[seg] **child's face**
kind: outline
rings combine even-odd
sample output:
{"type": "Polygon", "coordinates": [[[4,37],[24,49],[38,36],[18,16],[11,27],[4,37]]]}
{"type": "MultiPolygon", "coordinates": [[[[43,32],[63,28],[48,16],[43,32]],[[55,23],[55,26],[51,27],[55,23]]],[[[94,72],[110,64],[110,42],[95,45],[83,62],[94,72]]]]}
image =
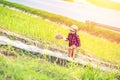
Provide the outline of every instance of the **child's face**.
{"type": "Polygon", "coordinates": [[[77,32],[74,30],[70,30],[70,33],[75,34],[77,32]]]}

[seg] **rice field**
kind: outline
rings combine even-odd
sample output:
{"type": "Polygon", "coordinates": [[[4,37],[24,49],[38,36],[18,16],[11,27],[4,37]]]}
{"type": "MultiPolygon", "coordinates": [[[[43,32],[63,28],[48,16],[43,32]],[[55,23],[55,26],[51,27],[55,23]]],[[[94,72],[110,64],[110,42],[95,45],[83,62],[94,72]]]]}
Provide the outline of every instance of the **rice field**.
{"type": "Polygon", "coordinates": [[[16,49],[10,46],[0,46],[0,80],[118,80],[119,78],[119,74],[116,74],[112,72],[104,72],[100,70],[94,69],[93,70],[90,66],[86,67],[81,67],[72,63],[68,63],[68,65],[67,67],[58,65],[55,63],[51,63],[39,58],[32,55],[28,55],[31,53],[23,51],[18,49],[16,49]],[[17,56],[11,56],[8,54],[12,53],[17,56]],[[6,55],[4,54],[5,52],[6,54],[6,55]]]}
{"type": "MultiPolygon", "coordinates": [[[[63,34],[66,38],[69,31],[69,30],[64,28],[60,26],[44,20],[44,19],[34,17],[30,15],[26,14],[22,12],[18,12],[10,9],[6,7],[0,6],[0,23],[1,27],[9,30],[22,35],[28,37],[32,39],[37,40],[48,48],[52,46],[53,47],[54,47],[65,50],[67,49],[68,43],[62,40],[56,40],[55,37],[56,34],[59,33],[63,34]]],[[[81,43],[81,49],[86,50],[91,53],[92,53],[92,55],[100,59],[107,61],[109,61],[116,64],[116,63],[119,64],[120,62],[120,44],[119,44],[105,40],[106,39],[96,37],[89,34],[85,33],[81,31],[77,33],[80,35],[81,43]]]]}
{"type": "Polygon", "coordinates": [[[89,2],[97,6],[110,9],[119,10],[120,10],[120,3],[119,3],[114,0],[86,0],[89,2]]]}
{"type": "Polygon", "coordinates": [[[11,2],[4,0],[0,0],[0,4],[4,4],[2,5],[7,6],[14,8],[16,8],[22,11],[36,15],[41,17],[45,19],[47,19],[53,22],[58,22],[56,23],[63,24],[69,26],[73,25],[77,25],[79,29],[93,35],[98,37],[102,37],[110,41],[114,41],[115,42],[120,43],[120,34],[118,34],[118,33],[108,29],[105,28],[101,28],[106,26],[98,25],[96,23],[89,21],[83,22],[77,21],[67,17],[52,13],[38,9],[37,9],[30,7],[20,4],[12,2],[11,2]]]}

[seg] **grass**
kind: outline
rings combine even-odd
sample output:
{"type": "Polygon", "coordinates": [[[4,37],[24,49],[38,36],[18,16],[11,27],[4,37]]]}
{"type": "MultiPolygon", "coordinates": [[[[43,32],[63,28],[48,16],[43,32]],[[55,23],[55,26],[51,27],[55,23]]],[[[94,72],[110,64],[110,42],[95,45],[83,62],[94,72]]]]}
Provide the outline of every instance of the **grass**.
{"type": "Polygon", "coordinates": [[[86,0],[89,2],[95,5],[105,8],[117,10],[120,10],[120,3],[115,2],[111,0],[86,0]]]}
{"type": "Polygon", "coordinates": [[[116,80],[120,79],[116,77],[120,74],[116,74],[112,72],[102,72],[101,70],[93,69],[89,66],[85,68],[86,67],[81,67],[72,63],[68,63],[68,67],[60,66],[55,63],[51,63],[44,60],[40,60],[40,58],[35,57],[31,55],[32,56],[28,56],[29,53],[27,52],[21,51],[23,50],[16,49],[10,46],[0,46],[0,76],[0,80],[116,80]],[[5,56],[2,53],[7,50],[6,54],[7,53],[14,52],[14,54],[17,54],[17,57],[13,56],[5,56]],[[8,50],[9,48],[9,52],[8,50]]]}
{"type": "Polygon", "coordinates": [[[108,40],[119,43],[120,41],[120,34],[104,28],[101,28],[101,26],[97,26],[97,25],[93,23],[95,22],[84,22],[86,23],[78,21],[68,18],[64,16],[62,16],[55,14],[40,10],[32,8],[19,4],[11,2],[9,2],[5,0],[0,0],[0,3],[5,5],[19,9],[25,12],[31,13],[42,17],[43,18],[48,19],[54,22],[61,23],[59,24],[64,24],[68,26],[70,26],[74,24],[78,26],[80,30],[87,32],[90,34],[94,35],[98,37],[102,37],[108,40]]]}
{"type": "MultiPolygon", "coordinates": [[[[70,30],[68,30],[50,22],[44,20],[39,18],[32,17],[31,15],[25,14],[21,12],[17,12],[8,8],[4,7],[1,6],[0,9],[1,14],[0,17],[0,25],[4,28],[17,33],[33,39],[36,40],[37,40],[48,48],[50,47],[54,47],[59,49],[63,49],[63,50],[67,49],[67,42],[63,41],[64,40],[59,40],[59,41],[55,39],[55,35],[58,33],[62,33],[66,37],[69,31],[70,30]]],[[[83,32],[79,32],[80,37],[82,46],[80,47],[84,50],[86,50],[92,52],[92,56],[93,55],[96,57],[106,61],[111,61],[113,63],[117,63],[119,66],[120,58],[120,44],[117,44],[106,40],[101,38],[98,38],[83,32]]]]}

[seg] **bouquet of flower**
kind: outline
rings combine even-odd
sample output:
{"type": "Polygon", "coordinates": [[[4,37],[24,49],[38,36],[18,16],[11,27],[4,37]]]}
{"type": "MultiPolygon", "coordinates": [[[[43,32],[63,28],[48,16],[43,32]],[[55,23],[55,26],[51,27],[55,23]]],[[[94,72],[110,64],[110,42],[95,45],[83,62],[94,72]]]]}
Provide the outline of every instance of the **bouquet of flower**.
{"type": "Polygon", "coordinates": [[[59,33],[57,34],[56,34],[55,38],[58,39],[63,39],[63,36],[59,33]]]}

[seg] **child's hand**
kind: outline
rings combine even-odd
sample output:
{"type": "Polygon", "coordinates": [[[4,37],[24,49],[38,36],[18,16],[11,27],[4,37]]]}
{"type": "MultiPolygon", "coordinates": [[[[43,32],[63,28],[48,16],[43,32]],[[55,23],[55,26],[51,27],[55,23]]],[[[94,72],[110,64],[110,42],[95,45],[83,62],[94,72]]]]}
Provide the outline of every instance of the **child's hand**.
{"type": "Polygon", "coordinates": [[[67,41],[68,40],[64,37],[63,36],[63,40],[67,41]]]}

